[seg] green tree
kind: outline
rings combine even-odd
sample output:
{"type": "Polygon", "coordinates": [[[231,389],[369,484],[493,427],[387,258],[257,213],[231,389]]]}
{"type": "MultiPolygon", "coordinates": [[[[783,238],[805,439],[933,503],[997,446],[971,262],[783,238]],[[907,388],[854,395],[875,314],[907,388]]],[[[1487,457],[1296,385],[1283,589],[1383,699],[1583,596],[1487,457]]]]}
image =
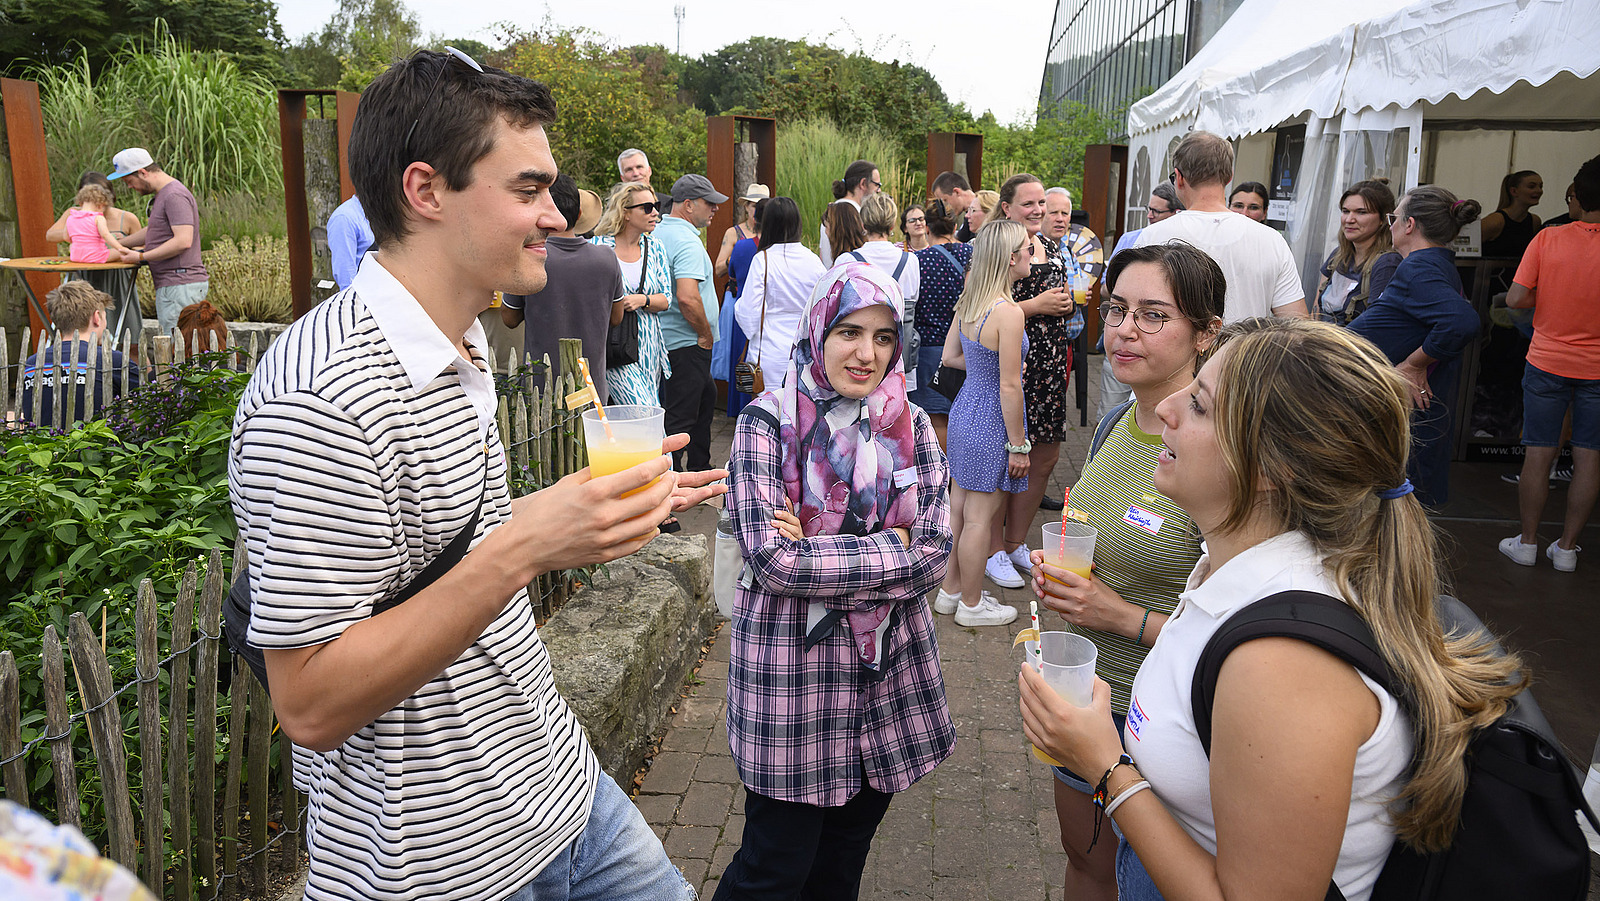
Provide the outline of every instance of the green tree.
{"type": "Polygon", "coordinates": [[[615,157],[625,147],[640,147],[650,156],[657,189],[668,185],[683,172],[704,172],[705,131],[702,113],[678,101],[678,65],[659,47],[614,48],[602,42],[592,30],[559,28],[547,20],[535,31],[514,34],[502,56],[508,71],[548,84],[558,107],[558,118],[548,132],[558,165],[581,185],[605,193],[616,180],[615,157]]]}
{"type": "Polygon", "coordinates": [[[282,73],[281,54],[283,35],[273,0],[8,0],[0,0],[0,66],[13,71],[23,66],[71,63],[83,53],[93,71],[101,71],[126,44],[146,38],[159,21],[174,38],[198,50],[225,52],[242,70],[275,79],[282,73]]]}
{"type": "Polygon", "coordinates": [[[338,8],[320,31],[306,36],[285,51],[285,65],[290,83],[300,87],[339,88],[358,92],[395,61],[407,56],[429,41],[415,14],[400,0],[340,0],[338,8]]]}

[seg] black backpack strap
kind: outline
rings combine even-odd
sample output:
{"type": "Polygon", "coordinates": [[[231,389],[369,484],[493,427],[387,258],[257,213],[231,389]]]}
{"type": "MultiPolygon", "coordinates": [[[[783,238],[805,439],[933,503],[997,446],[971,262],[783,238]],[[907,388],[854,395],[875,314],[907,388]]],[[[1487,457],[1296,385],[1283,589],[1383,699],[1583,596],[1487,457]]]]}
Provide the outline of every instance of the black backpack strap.
{"type": "Polygon", "coordinates": [[[1135,399],[1130,399],[1109,411],[1099,422],[1093,437],[1089,454],[1085,462],[1091,461],[1116,425],[1129,409],[1133,407],[1136,401],[1135,399]]]}
{"type": "Polygon", "coordinates": [[[1196,666],[1191,689],[1191,705],[1197,733],[1208,757],[1211,745],[1211,716],[1217,680],[1226,657],[1240,644],[1263,637],[1290,637],[1315,645],[1356,667],[1379,684],[1405,706],[1408,695],[1400,689],[1369,628],[1359,614],[1340,599],[1310,591],[1287,591],[1273,594],[1238,611],[1218,628],[1204,647],[1196,666]]]}

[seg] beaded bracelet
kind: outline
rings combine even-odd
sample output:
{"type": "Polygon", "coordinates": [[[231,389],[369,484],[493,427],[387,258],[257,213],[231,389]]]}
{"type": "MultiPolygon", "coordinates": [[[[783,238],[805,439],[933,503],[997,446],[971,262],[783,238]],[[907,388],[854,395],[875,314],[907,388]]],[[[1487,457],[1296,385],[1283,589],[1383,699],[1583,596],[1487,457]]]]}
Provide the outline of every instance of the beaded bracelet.
{"type": "Polygon", "coordinates": [[[1092,797],[1092,802],[1095,808],[1095,813],[1092,836],[1088,851],[1092,851],[1099,837],[1104,816],[1104,811],[1108,798],[1108,780],[1117,768],[1123,766],[1135,766],[1134,760],[1126,753],[1122,753],[1114,764],[1106,770],[1095,787],[1092,797]]]}
{"type": "Polygon", "coordinates": [[[1149,608],[1146,608],[1143,617],[1138,635],[1136,641],[1137,644],[1142,644],[1142,639],[1147,626],[1151,611],[1149,608]]]}

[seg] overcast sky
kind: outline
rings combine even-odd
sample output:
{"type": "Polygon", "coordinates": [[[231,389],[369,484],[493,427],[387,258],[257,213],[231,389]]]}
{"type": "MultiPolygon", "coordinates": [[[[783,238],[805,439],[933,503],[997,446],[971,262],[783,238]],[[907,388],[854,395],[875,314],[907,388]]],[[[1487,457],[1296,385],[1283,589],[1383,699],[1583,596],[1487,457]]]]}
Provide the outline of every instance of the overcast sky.
{"type": "MultiPolygon", "coordinates": [[[[1030,117],[1036,104],[1055,3],[1050,0],[1031,0],[1005,5],[1003,15],[991,7],[939,2],[909,3],[878,0],[785,0],[681,0],[686,12],[682,25],[681,53],[696,57],[754,36],[800,39],[853,51],[858,47],[879,60],[915,63],[931,71],[952,101],[965,102],[976,115],[991,109],[1003,123],[1030,117]]],[[[418,16],[424,30],[445,37],[470,37],[492,44],[491,24],[508,19],[526,27],[539,23],[548,9],[557,25],[589,27],[620,45],[658,43],[673,49],[679,45],[671,0],[586,0],[550,6],[540,3],[514,4],[490,0],[404,0],[418,16]]],[[[293,40],[324,25],[336,6],[328,0],[279,0],[279,16],[286,34],[293,40]]]]}

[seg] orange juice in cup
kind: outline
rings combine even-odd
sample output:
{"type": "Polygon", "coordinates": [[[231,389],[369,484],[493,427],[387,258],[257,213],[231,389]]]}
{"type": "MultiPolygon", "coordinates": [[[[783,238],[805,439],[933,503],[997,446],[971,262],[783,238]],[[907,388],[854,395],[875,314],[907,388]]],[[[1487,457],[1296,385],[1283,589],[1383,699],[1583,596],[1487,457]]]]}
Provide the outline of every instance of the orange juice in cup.
{"type": "Polygon", "coordinates": [[[664,437],[664,411],[661,407],[638,405],[616,405],[604,407],[605,419],[601,419],[599,411],[592,407],[582,412],[584,432],[591,475],[597,477],[621,472],[661,456],[664,437]]]}
{"type": "MultiPolygon", "coordinates": [[[[1041,632],[1039,641],[1025,641],[1028,661],[1039,661],[1037,666],[1048,687],[1075,707],[1087,707],[1092,703],[1097,651],[1092,641],[1079,634],[1061,631],[1041,632]]],[[[1035,757],[1053,766],[1063,765],[1035,746],[1030,746],[1035,757]]]]}
{"type": "Polygon", "coordinates": [[[1041,549],[1045,563],[1074,572],[1086,579],[1090,577],[1097,531],[1093,527],[1083,523],[1068,521],[1044,523],[1041,549]]]}

